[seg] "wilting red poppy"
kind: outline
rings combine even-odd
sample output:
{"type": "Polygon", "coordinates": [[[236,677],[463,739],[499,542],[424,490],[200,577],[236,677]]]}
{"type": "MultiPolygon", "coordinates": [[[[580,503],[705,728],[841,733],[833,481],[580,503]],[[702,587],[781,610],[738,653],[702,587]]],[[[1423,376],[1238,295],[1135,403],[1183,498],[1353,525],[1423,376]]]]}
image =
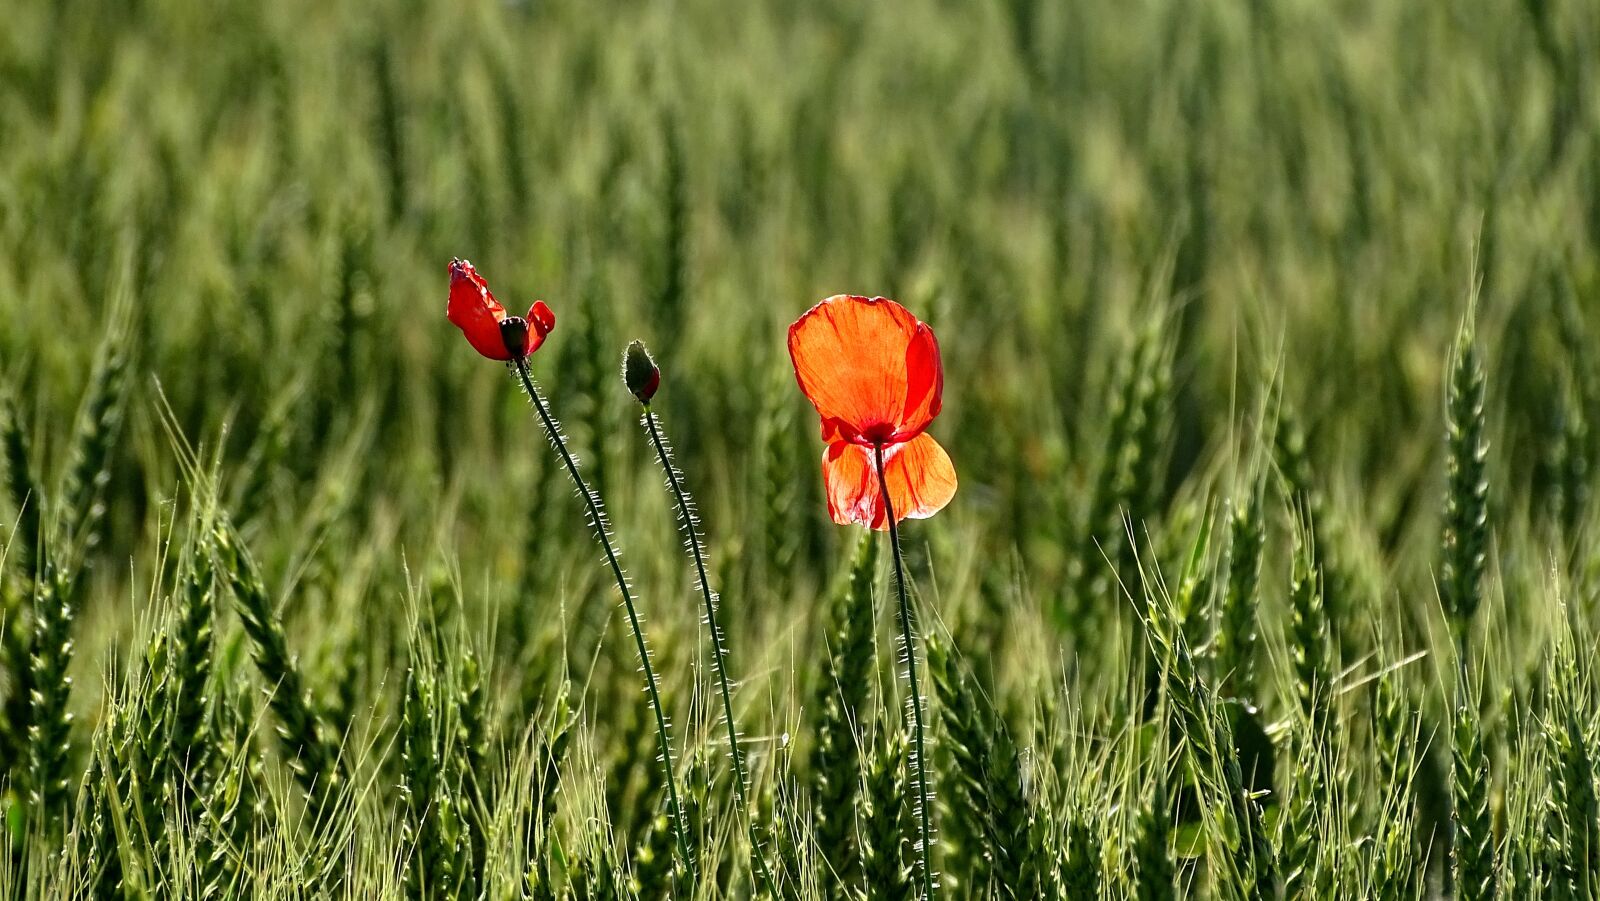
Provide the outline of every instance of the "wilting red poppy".
{"type": "Polygon", "coordinates": [[[943,374],[938,343],[931,329],[894,300],[836,294],[817,304],[789,328],[788,346],[798,383],[821,417],[822,437],[828,443],[822,467],[830,514],[837,524],[859,524],[882,531],[888,528],[874,456],[877,447],[882,447],[888,491],[896,519],[929,517],[949,503],[957,488],[956,472],[945,450],[924,431],[941,410],[943,374]]]}
{"type": "Polygon", "coordinates": [[[525,318],[507,315],[505,308],[495,299],[486,282],[467,260],[453,259],[449,267],[451,280],[447,311],[447,318],[462,331],[471,345],[481,354],[492,359],[504,361],[524,358],[538,349],[555,326],[555,315],[543,301],[535,301],[525,318]]]}

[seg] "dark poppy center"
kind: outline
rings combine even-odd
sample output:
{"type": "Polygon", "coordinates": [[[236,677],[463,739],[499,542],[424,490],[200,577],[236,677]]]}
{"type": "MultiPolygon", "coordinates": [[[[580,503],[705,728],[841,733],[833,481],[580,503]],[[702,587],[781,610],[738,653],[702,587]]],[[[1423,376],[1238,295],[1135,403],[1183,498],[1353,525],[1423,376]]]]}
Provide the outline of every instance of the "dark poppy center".
{"type": "Polygon", "coordinates": [[[887,423],[877,423],[867,427],[860,432],[861,437],[869,444],[875,445],[891,443],[896,431],[894,425],[887,423]]]}
{"type": "Polygon", "coordinates": [[[499,324],[502,339],[509,354],[514,358],[520,358],[526,355],[528,343],[529,325],[525,318],[512,316],[504,319],[499,324]]]}

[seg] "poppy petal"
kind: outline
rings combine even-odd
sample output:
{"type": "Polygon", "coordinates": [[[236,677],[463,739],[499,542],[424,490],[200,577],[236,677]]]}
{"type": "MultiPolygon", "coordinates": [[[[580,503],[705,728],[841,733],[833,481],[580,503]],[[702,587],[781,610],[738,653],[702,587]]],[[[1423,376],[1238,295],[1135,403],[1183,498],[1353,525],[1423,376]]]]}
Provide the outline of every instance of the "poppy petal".
{"type": "Polygon", "coordinates": [[[923,433],[898,447],[885,461],[885,475],[897,519],[926,519],[945,507],[956,493],[958,483],[955,470],[947,453],[932,436],[923,433]]]}
{"type": "Polygon", "coordinates": [[[555,327],[555,315],[548,305],[540,299],[531,306],[526,317],[530,327],[530,331],[526,353],[530,354],[539,349],[545,339],[555,327]]]}
{"type": "MultiPolygon", "coordinates": [[[[924,433],[908,442],[885,448],[885,475],[897,520],[928,518],[948,504],[957,490],[957,477],[947,453],[932,437],[924,433]]],[[[887,530],[887,522],[872,449],[848,442],[835,442],[824,451],[822,467],[829,512],[835,523],[860,525],[879,530],[887,530]]]]}
{"type": "Polygon", "coordinates": [[[872,527],[875,521],[882,519],[882,502],[869,450],[859,445],[840,441],[829,444],[824,450],[822,468],[825,491],[829,513],[834,522],[843,525],[856,524],[872,527]]]}
{"type": "Polygon", "coordinates": [[[921,432],[942,410],[943,372],[939,344],[931,328],[919,322],[917,331],[906,351],[905,366],[909,378],[905,406],[896,440],[905,440],[921,432]]]}
{"type": "Polygon", "coordinates": [[[498,323],[507,317],[503,306],[494,298],[485,281],[468,261],[458,259],[451,262],[449,269],[451,280],[446,317],[461,330],[473,348],[486,357],[498,360],[511,359],[498,323]]]}
{"type": "Polygon", "coordinates": [[[789,330],[788,346],[799,385],[820,414],[824,439],[868,443],[905,441],[924,430],[940,409],[943,379],[938,346],[931,330],[895,300],[838,294],[819,303],[796,321],[789,330]]]}

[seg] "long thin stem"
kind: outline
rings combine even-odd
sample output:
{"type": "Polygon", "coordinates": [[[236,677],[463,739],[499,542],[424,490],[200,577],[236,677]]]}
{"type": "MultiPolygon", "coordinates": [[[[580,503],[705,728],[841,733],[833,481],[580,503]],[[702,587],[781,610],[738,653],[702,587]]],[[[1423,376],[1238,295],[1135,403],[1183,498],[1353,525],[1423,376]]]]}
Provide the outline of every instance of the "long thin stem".
{"type": "Polygon", "coordinates": [[[924,900],[931,901],[935,896],[931,865],[931,845],[930,808],[923,720],[922,699],[917,676],[917,655],[911,606],[907,592],[897,522],[885,476],[884,450],[881,443],[874,446],[876,468],[890,536],[899,606],[899,617],[904,645],[913,721],[914,756],[919,800],[919,826],[921,841],[919,863],[922,879],[924,900]]]}
{"type": "Polygon", "coordinates": [[[558,426],[549,413],[541,395],[531,380],[525,359],[520,358],[513,361],[522,386],[532,402],[552,443],[564,462],[569,475],[585,500],[594,529],[603,548],[625,606],[647,683],[647,691],[657,725],[659,748],[665,773],[665,781],[678,850],[687,871],[693,875],[694,866],[675,782],[675,775],[667,724],[656,679],[632,595],[609,534],[609,524],[598,499],[581,476],[577,463],[567,448],[558,426]]]}
{"type": "Polygon", "coordinates": [[[718,623],[716,598],[710,586],[696,523],[696,515],[682,486],[679,474],[671,462],[670,453],[660,429],[656,416],[646,404],[643,419],[655,448],[659,462],[675,497],[687,544],[694,563],[713,645],[713,659],[719,686],[735,778],[737,801],[747,814],[754,859],[763,883],[774,898],[778,897],[777,889],[761,848],[756,823],[747,798],[748,775],[736,729],[726,662],[727,652],[722,631],[718,623]]]}

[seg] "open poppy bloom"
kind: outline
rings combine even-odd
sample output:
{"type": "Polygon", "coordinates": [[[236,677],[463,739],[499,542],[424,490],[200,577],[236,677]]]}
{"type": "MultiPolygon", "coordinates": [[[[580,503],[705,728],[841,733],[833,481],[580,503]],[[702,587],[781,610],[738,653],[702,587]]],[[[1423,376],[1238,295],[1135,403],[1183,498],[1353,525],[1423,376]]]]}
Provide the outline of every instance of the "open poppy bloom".
{"type": "Polygon", "coordinates": [[[451,280],[446,317],[462,331],[473,348],[488,358],[504,361],[523,359],[538,349],[555,326],[554,314],[543,301],[535,301],[525,318],[507,315],[505,308],[495,299],[486,282],[467,260],[454,259],[449,266],[451,280]]]}
{"type": "Polygon", "coordinates": [[[822,438],[829,444],[823,455],[822,469],[830,514],[835,522],[886,530],[888,522],[875,462],[876,449],[882,448],[888,493],[896,520],[929,517],[944,507],[956,493],[957,477],[945,450],[924,431],[941,410],[943,374],[938,343],[931,329],[894,300],[838,294],[817,304],[789,328],[788,348],[799,385],[821,416],[822,438]]]}

